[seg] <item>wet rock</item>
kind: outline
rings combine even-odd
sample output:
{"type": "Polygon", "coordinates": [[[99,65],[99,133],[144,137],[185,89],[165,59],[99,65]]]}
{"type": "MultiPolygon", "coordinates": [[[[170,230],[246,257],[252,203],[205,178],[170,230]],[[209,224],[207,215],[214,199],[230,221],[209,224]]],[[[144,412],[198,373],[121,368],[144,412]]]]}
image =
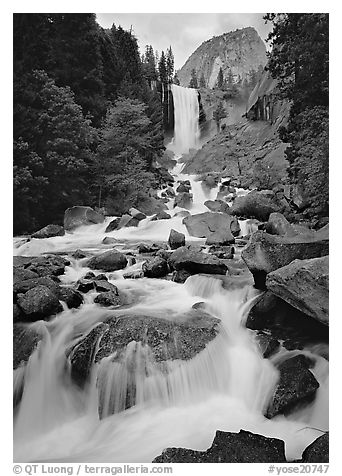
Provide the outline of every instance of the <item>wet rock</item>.
{"type": "Polygon", "coordinates": [[[92,272],[90,271],[86,273],[83,277],[83,279],[90,280],[94,279],[97,276],[92,272]]]}
{"type": "Polygon", "coordinates": [[[169,259],[169,264],[173,270],[184,270],[192,274],[202,273],[215,274],[226,274],[228,268],[225,264],[216,257],[211,255],[200,252],[192,251],[187,248],[183,246],[172,253],[169,259]]]}
{"type": "Polygon", "coordinates": [[[329,324],[329,257],[325,256],[320,258],[294,260],[290,264],[268,274],[266,280],[266,286],[272,293],[307,315],[312,317],[325,324],[329,324]]]}
{"type": "Polygon", "coordinates": [[[329,433],[327,432],[318,438],[305,449],[303,453],[301,462],[306,463],[329,463],[329,433]]]}
{"type": "Polygon", "coordinates": [[[177,207],[189,209],[191,207],[192,203],[192,194],[191,194],[187,192],[184,192],[177,195],[176,195],[174,203],[174,207],[179,206],[177,207]]]}
{"type": "Polygon", "coordinates": [[[167,212],[163,211],[162,211],[158,213],[151,219],[151,221],[162,220],[169,219],[172,217],[167,212]]]}
{"type": "Polygon", "coordinates": [[[187,210],[182,210],[176,213],[175,214],[174,216],[177,217],[183,217],[190,216],[190,212],[187,210]]]}
{"type": "Polygon", "coordinates": [[[131,209],[130,207],[129,213],[132,217],[138,219],[136,220],[140,221],[146,218],[146,215],[137,209],[132,207],[131,209]]]}
{"type": "Polygon", "coordinates": [[[120,229],[126,227],[136,227],[139,225],[139,221],[138,219],[131,216],[132,215],[124,214],[121,218],[118,225],[117,229],[120,229]]]}
{"type": "Polygon", "coordinates": [[[100,304],[100,305],[105,307],[114,306],[121,306],[123,303],[122,297],[118,294],[118,292],[109,291],[107,292],[103,292],[94,298],[94,303],[100,304]]]}
{"type": "Polygon", "coordinates": [[[182,233],[175,231],[177,230],[171,229],[170,234],[168,240],[169,245],[172,250],[174,250],[183,246],[185,246],[185,235],[182,233]]]}
{"type": "Polygon", "coordinates": [[[40,332],[37,326],[29,326],[25,324],[13,324],[13,368],[14,370],[21,365],[26,363],[33,352],[44,335],[40,332]]]}
{"type": "Polygon", "coordinates": [[[172,281],[176,282],[177,283],[184,283],[187,279],[188,277],[192,275],[192,274],[187,271],[183,269],[179,269],[181,270],[175,270],[172,275],[172,281]]]}
{"type": "Polygon", "coordinates": [[[16,295],[20,293],[24,294],[31,289],[41,285],[45,286],[51,290],[55,294],[59,294],[59,286],[54,280],[47,276],[42,276],[44,277],[39,277],[31,279],[27,279],[22,281],[15,281],[13,284],[13,294],[16,295]]]}
{"type": "Polygon", "coordinates": [[[278,350],[280,346],[280,342],[276,339],[269,335],[260,332],[256,336],[256,340],[260,349],[261,352],[264,358],[267,358],[273,354],[278,350]]]}
{"type": "Polygon", "coordinates": [[[303,355],[298,355],[287,360],[281,363],[278,368],[280,373],[280,377],[270,404],[265,415],[269,418],[273,418],[276,414],[287,414],[294,410],[300,404],[306,404],[312,401],[319,386],[319,384],[309,369],[311,362],[308,358],[303,355]]]}
{"type": "Polygon", "coordinates": [[[102,241],[102,244],[113,244],[117,243],[117,240],[115,238],[111,237],[104,237],[102,241]]]}
{"type": "Polygon", "coordinates": [[[283,208],[281,204],[277,201],[276,196],[272,193],[271,197],[261,192],[256,191],[252,191],[246,195],[240,197],[236,197],[231,208],[231,214],[237,215],[248,218],[256,218],[262,221],[266,221],[271,213],[276,212],[281,212],[283,208]]]}
{"type": "Polygon", "coordinates": [[[37,273],[28,269],[18,267],[14,267],[13,270],[13,281],[14,287],[18,282],[19,286],[21,282],[24,281],[33,279],[37,279],[39,277],[37,273]]]}
{"type": "Polygon", "coordinates": [[[218,212],[230,214],[230,208],[228,204],[222,200],[208,200],[204,202],[204,205],[212,212],[218,212]]]}
{"type": "Polygon", "coordinates": [[[314,239],[301,236],[297,236],[290,238],[273,235],[260,231],[256,231],[251,237],[247,247],[243,250],[241,255],[254,277],[256,288],[265,289],[265,282],[267,274],[277,269],[287,265],[296,259],[307,259],[325,256],[329,254],[329,240],[323,239],[319,239],[316,235],[314,239]]]}
{"type": "MultiPolygon", "coordinates": [[[[53,255],[47,256],[30,257],[28,261],[22,265],[26,271],[31,271],[40,277],[45,276],[51,276],[49,277],[58,276],[64,274],[65,267],[70,264],[70,261],[63,258],[64,257],[53,255]]],[[[15,272],[17,273],[17,269],[15,272]]]]}
{"type": "Polygon", "coordinates": [[[154,244],[140,243],[138,246],[138,250],[139,254],[152,253],[156,253],[160,248],[158,245],[154,244]]]}
{"type": "Polygon", "coordinates": [[[233,235],[235,237],[239,235],[241,231],[240,225],[237,218],[235,217],[233,217],[233,219],[230,224],[230,228],[231,232],[233,235]]]}
{"type": "Polygon", "coordinates": [[[17,303],[23,314],[23,319],[30,321],[34,321],[47,318],[62,311],[63,309],[57,296],[48,288],[42,285],[38,285],[28,291],[24,294],[18,294],[17,303]]]}
{"type": "Polygon", "coordinates": [[[225,245],[226,244],[234,243],[235,240],[231,230],[231,224],[233,221],[233,217],[227,215],[227,214],[206,212],[204,213],[188,216],[183,219],[183,223],[186,227],[189,234],[199,238],[207,238],[206,244],[210,245],[219,244],[225,245]]]}
{"type": "Polygon", "coordinates": [[[272,322],[273,318],[274,310],[281,306],[281,300],[272,293],[270,291],[266,291],[258,297],[254,305],[251,309],[247,318],[246,327],[254,330],[267,328],[269,323],[272,322]]]}
{"type": "Polygon", "coordinates": [[[233,259],[234,255],[234,247],[232,246],[211,246],[209,252],[213,255],[220,259],[233,259]]]}
{"type": "Polygon", "coordinates": [[[118,293],[118,290],[116,286],[112,284],[105,280],[94,280],[94,282],[95,290],[98,292],[113,292],[118,293]]]}
{"type": "Polygon", "coordinates": [[[133,341],[148,345],[156,362],[163,362],[176,359],[189,360],[202,351],[209,342],[217,336],[219,320],[200,310],[190,310],[180,322],[171,321],[161,317],[141,315],[124,315],[111,317],[94,329],[75,346],[70,355],[70,359],[72,366],[72,375],[79,383],[87,380],[92,362],[98,362],[107,356],[115,354],[115,360],[120,361],[123,356],[128,344],[133,341]]]}
{"type": "Polygon", "coordinates": [[[47,238],[58,236],[63,236],[65,235],[65,231],[63,227],[59,225],[55,225],[52,224],[48,225],[36,232],[31,235],[32,238],[42,239],[47,238]]]}
{"type": "Polygon", "coordinates": [[[65,302],[66,302],[67,305],[69,309],[76,308],[80,307],[83,302],[84,302],[82,294],[76,290],[70,287],[61,287],[59,293],[59,299],[65,302]]]}
{"type": "Polygon", "coordinates": [[[89,260],[88,264],[88,268],[101,270],[109,272],[110,271],[114,271],[125,268],[127,265],[127,259],[124,254],[114,249],[113,250],[109,250],[103,253],[93,257],[89,260]]]}
{"type": "Polygon", "coordinates": [[[144,273],[145,277],[152,278],[157,278],[164,277],[169,272],[168,265],[166,260],[160,257],[156,257],[153,259],[148,261],[142,265],[142,270],[144,273]]]}
{"type": "Polygon", "coordinates": [[[96,275],[96,280],[99,281],[104,281],[102,280],[108,281],[108,279],[106,275],[104,274],[100,274],[96,275]]]}
{"type": "Polygon", "coordinates": [[[198,451],[182,448],[169,448],[163,451],[162,454],[154,459],[152,463],[281,463],[286,462],[285,453],[284,441],[277,439],[267,437],[242,430],[238,433],[225,432],[217,430],[211,447],[206,451],[198,451]]]}
{"type": "Polygon", "coordinates": [[[184,183],[180,183],[180,185],[176,188],[176,192],[179,193],[189,192],[191,188],[191,185],[186,184],[183,182],[184,183]]]}
{"type": "Polygon", "coordinates": [[[108,233],[113,231],[117,229],[118,229],[121,218],[119,217],[114,219],[108,224],[108,225],[105,230],[105,233],[108,233]]]}
{"type": "Polygon", "coordinates": [[[76,259],[82,259],[86,257],[87,256],[86,253],[79,249],[78,249],[70,255],[72,256],[72,257],[76,259]]]}
{"type": "Polygon", "coordinates": [[[276,213],[271,213],[266,223],[264,228],[266,232],[273,235],[286,236],[291,237],[297,234],[292,226],[284,216],[280,213],[274,212],[276,213]]]}
{"type": "Polygon", "coordinates": [[[87,293],[94,290],[94,283],[92,279],[87,279],[81,278],[83,279],[78,280],[76,284],[76,289],[81,292],[83,293],[87,293]]]}
{"type": "Polygon", "coordinates": [[[171,187],[169,187],[171,186],[167,187],[166,192],[165,192],[168,197],[173,198],[176,196],[175,190],[171,187]]]}
{"type": "Polygon", "coordinates": [[[144,276],[144,272],[141,270],[133,270],[135,271],[130,271],[124,274],[123,275],[124,279],[136,279],[143,278],[144,276]]]}
{"type": "Polygon", "coordinates": [[[64,216],[64,230],[71,231],[80,226],[85,225],[89,225],[96,224],[104,222],[104,216],[94,210],[90,207],[84,206],[74,206],[66,210],[64,216]]]}

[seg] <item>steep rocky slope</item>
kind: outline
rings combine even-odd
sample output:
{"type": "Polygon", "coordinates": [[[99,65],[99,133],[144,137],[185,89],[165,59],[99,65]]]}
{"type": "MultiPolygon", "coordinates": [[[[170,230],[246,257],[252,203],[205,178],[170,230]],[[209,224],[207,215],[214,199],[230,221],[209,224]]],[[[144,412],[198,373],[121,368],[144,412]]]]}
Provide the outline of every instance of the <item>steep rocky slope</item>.
{"type": "Polygon", "coordinates": [[[222,68],[224,78],[227,79],[230,71],[232,73],[234,81],[249,79],[251,70],[257,71],[260,66],[264,67],[267,61],[266,56],[266,48],[264,43],[254,28],[248,27],[214,37],[201,44],[189,58],[179,72],[178,75],[182,86],[189,86],[192,68],[196,70],[199,79],[202,73],[203,73],[207,86],[211,88],[215,86],[220,68],[222,68]]]}

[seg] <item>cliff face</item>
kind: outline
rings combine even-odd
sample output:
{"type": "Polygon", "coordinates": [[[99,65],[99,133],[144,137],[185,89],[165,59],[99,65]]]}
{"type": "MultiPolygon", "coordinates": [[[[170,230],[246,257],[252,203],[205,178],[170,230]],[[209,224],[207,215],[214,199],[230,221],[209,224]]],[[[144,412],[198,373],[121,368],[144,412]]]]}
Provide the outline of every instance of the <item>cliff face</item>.
{"type": "Polygon", "coordinates": [[[192,68],[196,70],[198,79],[200,78],[203,72],[207,87],[212,88],[215,86],[220,68],[222,68],[224,79],[228,79],[229,72],[233,75],[233,79],[236,84],[240,80],[250,79],[250,73],[252,70],[257,71],[260,66],[264,67],[267,61],[266,54],[266,48],[264,43],[254,28],[248,27],[215,37],[201,44],[193,54],[189,58],[178,73],[181,85],[187,87],[190,81],[192,68]]]}

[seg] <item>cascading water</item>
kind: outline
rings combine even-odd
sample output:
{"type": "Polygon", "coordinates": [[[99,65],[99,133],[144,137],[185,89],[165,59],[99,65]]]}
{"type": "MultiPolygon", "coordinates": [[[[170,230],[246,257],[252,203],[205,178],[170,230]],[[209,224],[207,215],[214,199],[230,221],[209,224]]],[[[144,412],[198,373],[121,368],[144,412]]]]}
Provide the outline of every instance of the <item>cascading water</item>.
{"type": "MultiPolygon", "coordinates": [[[[92,302],[96,293],[89,293],[80,309],[64,311],[51,321],[32,324],[43,337],[26,365],[15,370],[14,392],[20,403],[15,410],[14,443],[14,461],[149,462],[167,447],[183,447],[205,451],[211,444],[216,430],[237,432],[241,429],[285,440],[287,459],[299,459],[304,448],[320,435],[314,428],[327,429],[328,382],[327,361],[311,348],[303,350],[316,362],[313,371],[320,385],[316,400],[304,410],[288,417],[278,416],[269,421],[263,415],[279,377],[274,362],[292,354],[284,349],[271,360],[263,358],[253,332],[245,328],[245,321],[257,291],[250,286],[227,290],[217,278],[197,275],[191,276],[183,286],[168,280],[148,279],[123,279],[124,270],[108,274],[109,280],[134,303],[125,308],[124,314],[166,318],[178,322],[200,301],[205,311],[220,320],[219,333],[205,348],[190,360],[172,360],[157,362],[148,346],[132,340],[121,355],[110,355],[92,365],[89,381],[82,389],[72,379],[69,355],[71,349],[94,328],[110,316],[120,316],[124,311],[104,309],[92,302]]],[[[195,238],[189,236],[178,213],[183,210],[169,201],[169,208],[172,218],[158,222],[145,219],[136,227],[105,233],[109,218],[102,224],[81,228],[64,236],[27,242],[15,240],[15,254],[30,255],[57,251],[66,253],[81,248],[90,251],[105,248],[101,243],[104,235],[117,238],[117,248],[127,250],[141,240],[166,241],[172,227],[184,233],[188,241],[195,238]]],[[[175,110],[175,136],[170,148],[179,156],[199,146],[198,105],[197,91],[172,85],[175,110]]],[[[179,180],[191,180],[193,198],[192,213],[207,211],[203,201],[216,198],[218,187],[208,190],[192,176],[181,174],[182,163],[178,162],[172,173],[179,180]]],[[[72,260],[61,280],[64,285],[74,283],[88,271],[83,261],[72,260]]],[[[252,231],[245,225],[244,232],[252,231]]],[[[137,264],[128,268],[135,271],[137,264]]]]}

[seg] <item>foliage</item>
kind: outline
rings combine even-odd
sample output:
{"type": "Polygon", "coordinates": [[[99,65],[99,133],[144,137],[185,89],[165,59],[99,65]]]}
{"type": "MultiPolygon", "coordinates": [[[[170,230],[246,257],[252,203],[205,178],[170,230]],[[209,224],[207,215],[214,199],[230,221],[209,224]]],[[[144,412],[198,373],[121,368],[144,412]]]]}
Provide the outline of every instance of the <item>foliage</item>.
{"type": "Polygon", "coordinates": [[[180,83],[177,72],[176,72],[173,79],[173,84],[180,85],[180,83]]]}
{"type": "Polygon", "coordinates": [[[14,207],[16,211],[14,219],[15,231],[29,231],[52,217],[52,221],[60,221],[64,210],[71,205],[80,204],[87,195],[88,187],[87,183],[88,173],[93,161],[92,146],[97,137],[89,121],[83,117],[81,106],[77,105],[74,100],[74,95],[69,88],[57,87],[53,80],[43,71],[34,71],[31,75],[27,75],[14,83],[15,96],[18,102],[14,109],[14,207]]]}
{"type": "Polygon", "coordinates": [[[161,54],[158,66],[159,76],[159,80],[163,83],[167,83],[168,81],[168,76],[167,72],[166,59],[164,51],[162,51],[161,54]]]}
{"type": "Polygon", "coordinates": [[[269,36],[269,41],[273,46],[269,59],[268,67],[273,77],[277,79],[281,97],[288,99],[291,103],[290,115],[287,127],[280,130],[282,140],[289,144],[286,153],[289,164],[288,170],[291,182],[305,192],[307,203],[307,209],[305,213],[309,216],[326,215],[328,211],[328,116],[329,48],[329,14],[311,13],[275,14],[266,14],[265,20],[273,22],[273,30],[269,36]]]}
{"type": "Polygon", "coordinates": [[[189,87],[197,89],[198,87],[198,83],[196,70],[192,68],[190,81],[189,83],[189,87]]]}
{"type": "Polygon", "coordinates": [[[220,66],[219,72],[217,78],[217,87],[218,89],[222,89],[224,84],[224,78],[222,69],[220,66]]]}
{"type": "Polygon", "coordinates": [[[166,58],[166,67],[167,79],[169,83],[172,83],[174,72],[174,57],[171,46],[167,49],[166,58]]]}
{"type": "Polygon", "coordinates": [[[215,121],[217,125],[217,128],[219,131],[220,127],[220,123],[222,119],[227,117],[227,113],[223,105],[222,101],[220,101],[217,106],[215,110],[213,112],[213,118],[215,121]]]}

